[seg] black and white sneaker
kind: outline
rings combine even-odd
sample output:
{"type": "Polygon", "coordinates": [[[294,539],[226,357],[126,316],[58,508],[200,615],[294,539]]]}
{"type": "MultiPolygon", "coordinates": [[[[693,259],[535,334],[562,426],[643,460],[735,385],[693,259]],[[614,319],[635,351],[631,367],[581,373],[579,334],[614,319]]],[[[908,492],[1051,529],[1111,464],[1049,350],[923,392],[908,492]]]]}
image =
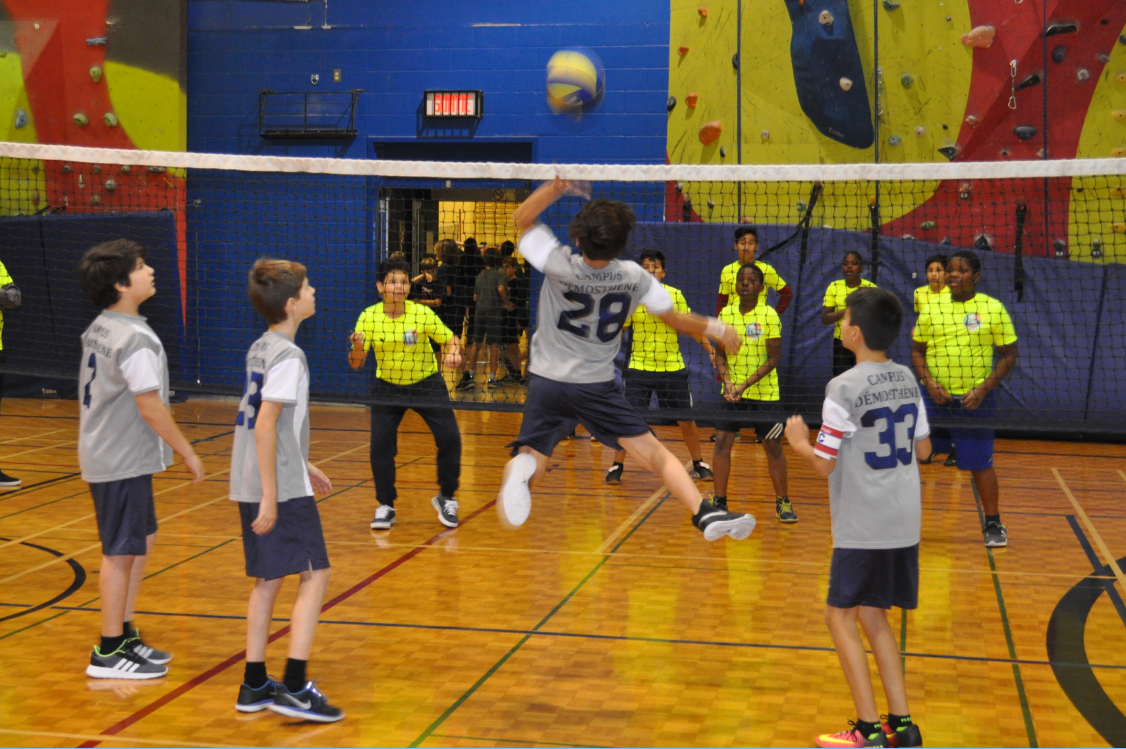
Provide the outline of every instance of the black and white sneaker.
{"type": "Polygon", "coordinates": [[[150,662],[159,665],[164,665],[170,662],[173,658],[173,654],[169,652],[156,649],[145,644],[140,637],[140,630],[135,630],[137,634],[127,639],[126,644],[131,645],[135,652],[150,662]]]}
{"type": "Polygon", "coordinates": [[[458,518],[459,502],[454,498],[445,496],[440,493],[431,499],[431,504],[437,512],[439,521],[448,528],[456,528],[458,525],[458,518]]]}
{"type": "Polygon", "coordinates": [[[0,470],[0,487],[17,487],[21,485],[21,479],[13,477],[0,470]]]}
{"type": "Polygon", "coordinates": [[[1007,528],[999,522],[991,520],[987,521],[983,529],[984,545],[991,548],[1003,547],[1007,547],[1007,528]]]}
{"type": "Polygon", "coordinates": [[[168,667],[150,662],[135,651],[133,647],[133,641],[128,641],[112,654],[102,655],[97,645],[92,652],[90,662],[86,669],[86,675],[93,678],[138,680],[159,678],[167,675],[168,667]]]}
{"type": "Polygon", "coordinates": [[[689,476],[695,480],[712,480],[714,475],[709,464],[702,461],[694,462],[693,469],[689,472],[689,476]]]}
{"type": "Polygon", "coordinates": [[[699,511],[693,518],[693,523],[703,534],[706,540],[715,541],[724,536],[729,536],[735,540],[742,540],[747,538],[755,528],[756,520],[751,514],[734,514],[718,508],[704,500],[699,511]]]}
{"type": "Polygon", "coordinates": [[[276,683],[276,696],[272,704],[268,705],[268,709],[276,713],[290,717],[316,722],[327,723],[339,721],[345,717],[344,712],[338,708],[331,706],[325,696],[317,690],[314,682],[307,682],[303,690],[295,693],[289,691],[283,683],[276,683]]]}
{"type": "Polygon", "coordinates": [[[496,503],[498,517],[502,523],[508,527],[522,526],[530,514],[531,496],[529,484],[537,469],[537,463],[535,457],[528,453],[521,453],[510,460],[505,467],[501,486],[496,503]]]}
{"type": "Polygon", "coordinates": [[[268,709],[275,701],[278,688],[283,685],[271,678],[267,678],[266,684],[258,688],[253,688],[245,683],[241,684],[235,707],[237,711],[245,713],[253,713],[268,709]]]}
{"type": "Polygon", "coordinates": [[[607,471],[605,478],[605,483],[611,485],[619,485],[621,482],[622,476],[624,472],[624,465],[616,463],[607,471]]]}
{"type": "Polygon", "coordinates": [[[370,529],[383,530],[389,529],[396,523],[396,516],[395,509],[390,506],[381,504],[377,509],[375,513],[374,518],[370,524],[370,529]]]}
{"type": "Polygon", "coordinates": [[[455,389],[458,391],[466,391],[474,389],[475,385],[475,382],[472,376],[463,376],[462,379],[457,384],[455,389]]]}

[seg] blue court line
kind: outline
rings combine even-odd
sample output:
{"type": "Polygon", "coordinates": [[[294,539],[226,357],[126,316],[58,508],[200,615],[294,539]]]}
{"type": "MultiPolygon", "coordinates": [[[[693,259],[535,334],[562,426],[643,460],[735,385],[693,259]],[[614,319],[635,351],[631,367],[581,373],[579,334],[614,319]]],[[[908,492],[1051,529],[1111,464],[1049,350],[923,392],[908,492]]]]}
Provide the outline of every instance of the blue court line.
{"type": "MultiPolygon", "coordinates": [[[[1094,570],[1094,576],[1099,576],[1107,566],[1101,563],[1075,516],[1067,515],[1068,521],[1077,539],[1094,570]]],[[[1126,605],[1115,587],[1115,577],[1101,577],[1102,583],[1123,624],[1126,625],[1126,605]]]]}

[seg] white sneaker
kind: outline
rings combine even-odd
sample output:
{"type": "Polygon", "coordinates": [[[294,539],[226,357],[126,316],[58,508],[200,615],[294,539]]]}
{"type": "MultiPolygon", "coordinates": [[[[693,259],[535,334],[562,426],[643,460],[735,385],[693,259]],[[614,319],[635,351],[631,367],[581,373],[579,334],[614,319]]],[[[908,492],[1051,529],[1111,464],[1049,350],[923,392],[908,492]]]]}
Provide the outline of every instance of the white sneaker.
{"type": "Polygon", "coordinates": [[[396,522],[396,517],[394,508],[390,506],[380,504],[376,510],[373,521],[369,524],[371,528],[377,530],[386,530],[391,528],[396,522]]]}
{"type": "Polygon", "coordinates": [[[521,453],[508,462],[505,466],[501,488],[498,494],[496,506],[498,517],[503,525],[512,528],[520,526],[528,519],[531,507],[531,498],[529,482],[536,472],[537,466],[535,457],[527,453],[521,453]]]}

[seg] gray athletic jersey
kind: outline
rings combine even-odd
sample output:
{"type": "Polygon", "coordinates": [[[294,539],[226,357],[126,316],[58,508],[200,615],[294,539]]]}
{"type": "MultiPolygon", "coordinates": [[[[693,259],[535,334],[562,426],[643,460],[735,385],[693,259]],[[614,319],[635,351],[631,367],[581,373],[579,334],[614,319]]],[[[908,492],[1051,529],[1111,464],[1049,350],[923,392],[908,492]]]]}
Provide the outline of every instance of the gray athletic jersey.
{"type": "Polygon", "coordinates": [[[619,350],[622,327],[639,304],[644,304],[651,313],[660,314],[672,309],[673,303],[664,287],[649,273],[632,261],[614,260],[603,268],[595,269],[588,265],[580,254],[573,254],[570,248],[558,242],[551,230],[542,224],[538,224],[520,239],[519,252],[531,265],[545,274],[547,280],[540,292],[537,327],[531,342],[528,370],[536,375],[561,382],[585,384],[614,380],[614,359],[619,350]]]}
{"type": "Polygon", "coordinates": [[[929,426],[916,378],[907,367],[889,361],[885,363],[862,362],[829,382],[823,409],[823,423],[814,452],[824,458],[837,458],[829,480],[833,541],[834,548],[887,549],[909,547],[919,543],[921,520],[920,480],[914,450],[914,442],[929,436],[929,426]]]}
{"type": "Polygon", "coordinates": [[[230,500],[242,502],[261,502],[262,488],[255,434],[258,413],[263,400],[282,403],[283,407],[277,423],[276,461],[277,502],[314,495],[308,472],[309,432],[309,372],[304,352],[282,333],[267,331],[249,349],[246,360],[246,382],[237,417],[233,443],[230,477],[230,500]]]}
{"type": "Polygon", "coordinates": [[[103,310],[82,335],[83,351],[79,375],[80,419],[78,454],[83,480],[94,483],[114,481],[162,472],[172,462],[172,451],[141,416],[134,396],[156,390],[166,407],[169,403],[169,379],[167,358],[160,339],[147,324],[144,317],[103,310]]]}

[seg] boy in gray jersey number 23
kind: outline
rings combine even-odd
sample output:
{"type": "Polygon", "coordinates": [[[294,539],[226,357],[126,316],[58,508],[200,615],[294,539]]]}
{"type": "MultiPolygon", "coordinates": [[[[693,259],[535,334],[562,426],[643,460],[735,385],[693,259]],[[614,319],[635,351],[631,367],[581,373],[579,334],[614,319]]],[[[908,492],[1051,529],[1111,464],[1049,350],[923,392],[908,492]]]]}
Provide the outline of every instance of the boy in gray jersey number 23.
{"type": "Polygon", "coordinates": [[[506,466],[496,508],[501,522],[512,527],[523,524],[531,511],[531,488],[542,475],[555,445],[580,423],[612,450],[625,449],[662,479],[665,486],[690,509],[693,523],[710,542],[727,535],[738,540],[748,538],[756,523],[752,515],[728,513],[703,499],[682,464],[657,440],[644,420],[632,408],[614,379],[613,360],[619,349],[622,327],[640,303],[679,333],[708,335],[735,352],[743,341],[731,327],[715,319],[675,312],[671,298],[660,282],[635,262],[618,260],[636,223],[633,211],[625,203],[600,199],[586,203],[570,225],[570,235],[581,255],[558,242],[549,228],[537,222],[540,214],[564,194],[579,194],[580,186],[557,179],[538,188],[513,215],[521,235],[520,252],[529,264],[547,276],[539,298],[538,327],[532,339],[528,368],[529,382],[519,437],[512,445],[514,456],[506,466]]]}
{"type": "Polygon", "coordinates": [[[816,447],[809,443],[809,430],[799,415],[788,419],[785,435],[796,453],[829,482],[833,551],[827,600],[826,621],[853,696],[858,718],[849,730],[817,737],[814,741],[821,747],[878,746],[916,747],[923,745],[919,730],[911,720],[897,639],[887,620],[887,608],[916,609],[918,594],[918,557],[921,522],[921,494],[916,452],[924,459],[930,455],[929,425],[917,382],[910,369],[887,359],[886,352],[899,334],[904,311],[893,293],[872,287],[849,293],[841,329],[841,343],[856,356],[857,364],[828,383],[816,447]],[[888,701],[888,721],[882,724],[871,681],[865,649],[857,628],[858,621],[864,630],[873,652],[888,701]]]}

